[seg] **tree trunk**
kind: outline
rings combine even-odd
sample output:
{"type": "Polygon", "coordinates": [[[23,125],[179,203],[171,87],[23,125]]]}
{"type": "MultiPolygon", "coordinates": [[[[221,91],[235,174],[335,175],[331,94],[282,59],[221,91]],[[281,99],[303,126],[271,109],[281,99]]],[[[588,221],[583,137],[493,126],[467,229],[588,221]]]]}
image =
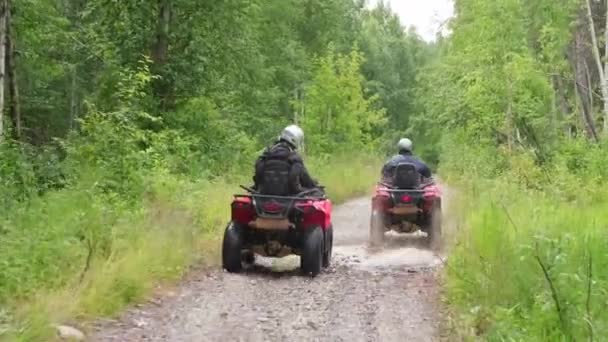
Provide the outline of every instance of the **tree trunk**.
{"type": "Polygon", "coordinates": [[[585,62],[585,72],[587,84],[586,85],[588,91],[589,101],[589,107],[591,110],[592,117],[593,117],[594,99],[594,88],[592,82],[592,74],[591,74],[589,66],[587,62],[585,62]]]}
{"type": "MultiPolygon", "coordinates": [[[[158,74],[162,73],[162,67],[166,64],[168,55],[169,36],[169,32],[171,20],[171,0],[158,0],[158,8],[156,26],[155,38],[152,46],[151,57],[154,64],[154,68],[158,74]]],[[[171,89],[171,85],[167,79],[161,79],[156,80],[154,85],[155,95],[160,98],[163,106],[166,107],[169,94],[171,89]]]]}
{"type": "MultiPolygon", "coordinates": [[[[594,58],[598,71],[602,96],[604,120],[604,134],[608,133],[608,125],[607,121],[608,117],[608,71],[606,68],[606,64],[602,65],[602,58],[600,54],[593,17],[591,5],[591,0],[586,0],[587,17],[587,21],[591,38],[592,50],[594,58]]],[[[608,15],[606,21],[606,28],[608,28],[608,15]]],[[[608,47],[608,40],[605,45],[608,47]]],[[[608,37],[608,32],[604,34],[608,37]]],[[[604,53],[608,53],[607,49],[604,53]]]]}
{"type": "Polygon", "coordinates": [[[74,128],[74,124],[79,115],[79,104],[77,94],[77,66],[73,64],[71,72],[71,79],[70,102],[70,122],[69,124],[70,130],[74,128]]]}
{"type": "Polygon", "coordinates": [[[170,0],[158,0],[158,7],[155,39],[152,51],[152,59],[155,64],[162,65],[166,63],[168,50],[168,38],[170,23],[171,13],[170,0]]]}
{"type": "Polygon", "coordinates": [[[554,81],[559,105],[562,116],[562,118],[567,117],[572,114],[572,108],[568,100],[565,88],[564,87],[562,77],[558,75],[554,76],[554,81]]]}
{"type": "Polygon", "coordinates": [[[507,89],[508,93],[507,98],[508,104],[507,102],[506,119],[506,123],[507,145],[510,153],[513,149],[514,127],[514,122],[512,102],[513,95],[512,88],[512,84],[511,79],[507,80],[508,84],[507,89]]]}
{"type": "MultiPolygon", "coordinates": [[[[604,51],[605,56],[604,57],[604,75],[605,87],[606,87],[605,91],[608,95],[608,3],[606,9],[604,40],[605,45],[604,46],[605,50],[604,51]]],[[[603,133],[608,136],[608,101],[604,101],[604,114],[603,133]]],[[[608,99],[606,97],[603,99],[608,99]]]]}
{"type": "Polygon", "coordinates": [[[598,141],[598,137],[596,131],[595,126],[591,112],[592,109],[590,103],[590,89],[588,89],[589,80],[587,78],[586,68],[587,68],[585,57],[585,35],[581,26],[577,30],[575,38],[575,51],[574,55],[575,63],[575,86],[581,107],[581,112],[582,120],[589,138],[598,141]]]}
{"type": "Polygon", "coordinates": [[[15,42],[14,34],[11,28],[11,4],[10,0],[5,0],[7,5],[6,24],[6,67],[8,72],[9,84],[9,98],[10,114],[13,127],[13,132],[14,136],[17,140],[21,140],[22,136],[22,126],[20,100],[16,65],[15,42]]]}
{"type": "Polygon", "coordinates": [[[570,117],[572,113],[572,108],[568,100],[566,92],[563,83],[562,77],[559,75],[553,75],[553,81],[556,95],[555,95],[558,107],[559,107],[556,114],[556,122],[558,126],[563,127],[566,134],[571,134],[569,127],[570,123],[566,123],[565,119],[570,117]]]}
{"type": "Polygon", "coordinates": [[[0,141],[4,140],[3,139],[4,129],[3,124],[4,116],[3,118],[4,108],[4,95],[5,73],[6,47],[6,31],[7,25],[8,3],[7,5],[8,0],[0,0],[0,141]]]}
{"type": "Polygon", "coordinates": [[[299,95],[298,87],[296,86],[294,89],[294,103],[293,107],[294,113],[293,121],[294,119],[294,124],[298,125],[299,123],[299,113],[301,102],[299,95]]]}

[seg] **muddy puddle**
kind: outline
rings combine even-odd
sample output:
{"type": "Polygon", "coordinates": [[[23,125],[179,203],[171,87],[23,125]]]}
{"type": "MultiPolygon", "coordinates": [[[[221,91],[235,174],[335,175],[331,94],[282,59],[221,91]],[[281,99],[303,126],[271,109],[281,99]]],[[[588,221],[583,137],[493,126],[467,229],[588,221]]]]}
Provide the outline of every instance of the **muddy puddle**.
{"type": "MultiPolygon", "coordinates": [[[[333,262],[335,266],[341,266],[369,272],[404,270],[413,270],[421,268],[432,268],[440,266],[445,260],[441,255],[429,249],[424,233],[412,234],[397,234],[392,232],[387,234],[387,238],[384,245],[379,248],[371,248],[365,243],[354,245],[339,245],[334,247],[333,256],[333,262]]],[[[256,265],[270,270],[274,272],[292,272],[299,268],[300,260],[298,256],[293,255],[282,258],[271,258],[256,256],[256,265]]]]}

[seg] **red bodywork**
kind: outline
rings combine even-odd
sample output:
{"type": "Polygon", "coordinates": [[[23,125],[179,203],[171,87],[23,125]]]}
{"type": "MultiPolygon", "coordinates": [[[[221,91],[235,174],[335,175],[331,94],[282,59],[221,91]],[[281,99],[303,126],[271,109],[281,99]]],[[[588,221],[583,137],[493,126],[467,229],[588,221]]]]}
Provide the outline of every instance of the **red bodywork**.
{"type": "MultiPolygon", "coordinates": [[[[421,208],[425,214],[430,213],[433,206],[436,201],[441,199],[441,188],[436,184],[432,183],[422,187],[420,190],[403,190],[403,192],[411,192],[411,194],[403,194],[402,200],[408,201],[415,200],[416,195],[421,195],[423,199],[421,208]]],[[[372,208],[381,212],[386,212],[389,208],[393,207],[393,203],[391,199],[390,188],[381,184],[376,184],[375,193],[372,199],[372,208]]]]}
{"type": "MultiPolygon", "coordinates": [[[[331,222],[332,202],[328,199],[317,200],[307,199],[303,199],[301,200],[296,200],[294,206],[303,213],[302,220],[302,226],[306,227],[317,226],[321,226],[324,231],[331,227],[331,222]]],[[[245,225],[256,219],[256,211],[253,205],[253,198],[250,196],[235,196],[231,206],[232,210],[232,220],[245,225]]],[[[268,210],[273,208],[264,208],[268,210]]]]}

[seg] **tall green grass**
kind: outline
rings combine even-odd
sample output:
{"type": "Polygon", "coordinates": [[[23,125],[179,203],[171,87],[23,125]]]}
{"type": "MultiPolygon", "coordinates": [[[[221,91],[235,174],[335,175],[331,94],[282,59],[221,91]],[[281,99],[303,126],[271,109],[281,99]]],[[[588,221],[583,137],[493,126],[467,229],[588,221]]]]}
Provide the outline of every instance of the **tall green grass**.
{"type": "Polygon", "coordinates": [[[595,171],[585,175],[564,166],[557,158],[551,166],[542,171],[522,155],[503,156],[497,153],[491,157],[479,151],[473,158],[478,160],[470,169],[453,167],[461,162],[451,160],[444,165],[452,186],[457,189],[455,220],[457,228],[445,274],[445,297],[449,311],[454,339],[500,341],[557,341],[604,340],[608,334],[608,314],[604,311],[608,301],[608,188],[595,171]],[[493,171],[487,165],[496,165],[496,159],[506,162],[493,171]]]}
{"type": "MultiPolygon", "coordinates": [[[[160,171],[146,177],[144,196],[135,204],[110,195],[104,196],[83,185],[69,189],[49,193],[30,202],[9,215],[3,215],[0,251],[0,340],[35,341],[49,340],[54,333],[51,323],[88,321],[96,317],[113,315],[129,304],[144,299],[160,281],[176,281],[194,264],[218,265],[221,234],[229,218],[229,204],[233,193],[240,192],[237,184],[249,184],[250,176],[237,175],[231,178],[205,179],[195,182],[160,171]]],[[[308,167],[312,174],[324,184],[331,199],[337,203],[370,190],[379,171],[379,161],[374,158],[349,155],[325,160],[309,160],[308,167]]]]}

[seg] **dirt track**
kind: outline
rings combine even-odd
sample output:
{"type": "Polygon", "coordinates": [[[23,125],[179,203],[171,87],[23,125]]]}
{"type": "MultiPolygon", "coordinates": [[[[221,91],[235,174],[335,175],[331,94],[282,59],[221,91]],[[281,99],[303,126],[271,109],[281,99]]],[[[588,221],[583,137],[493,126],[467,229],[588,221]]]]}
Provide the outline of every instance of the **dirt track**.
{"type": "Polygon", "coordinates": [[[242,274],[229,274],[219,270],[195,273],[172,295],[125,313],[120,321],[108,323],[100,328],[93,341],[431,341],[438,340],[437,288],[434,269],[442,262],[433,253],[421,247],[423,239],[418,237],[391,236],[382,252],[369,252],[366,247],[369,218],[369,199],[365,198],[350,202],[336,208],[334,212],[335,243],[333,264],[329,269],[314,279],[300,276],[294,269],[300,264],[296,257],[277,260],[261,259],[256,266],[242,274]]]}

